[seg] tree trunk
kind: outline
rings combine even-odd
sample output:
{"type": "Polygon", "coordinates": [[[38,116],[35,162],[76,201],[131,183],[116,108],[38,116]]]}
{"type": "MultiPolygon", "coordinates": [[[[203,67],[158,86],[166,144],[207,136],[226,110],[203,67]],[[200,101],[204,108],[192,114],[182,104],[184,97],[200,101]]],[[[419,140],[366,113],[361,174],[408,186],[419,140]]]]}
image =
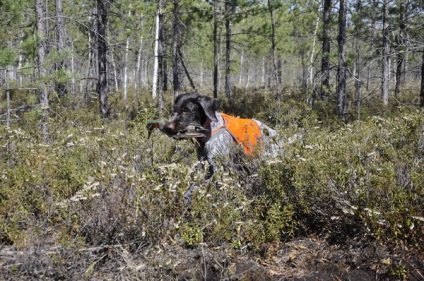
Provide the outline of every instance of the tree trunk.
{"type": "Polygon", "coordinates": [[[213,54],[214,58],[213,71],[213,94],[214,98],[218,98],[218,11],[219,1],[221,0],[214,0],[214,8],[213,35],[213,54]]]}
{"type": "Polygon", "coordinates": [[[338,61],[337,86],[338,108],[338,113],[341,117],[344,123],[345,121],[345,117],[347,108],[346,85],[346,75],[345,54],[346,32],[346,0],[340,0],[339,15],[338,22],[339,26],[338,43],[338,61]]]}
{"type": "Polygon", "coordinates": [[[98,67],[98,76],[97,91],[99,98],[100,112],[102,117],[105,118],[109,117],[110,113],[110,110],[108,102],[108,94],[107,71],[107,49],[106,32],[108,21],[108,9],[109,1],[105,0],[97,0],[97,14],[98,18],[97,25],[97,45],[98,67]]]}
{"type": "Polygon", "coordinates": [[[242,87],[243,73],[243,68],[244,56],[244,52],[242,49],[240,57],[240,67],[239,82],[239,86],[242,87]]]}
{"type": "Polygon", "coordinates": [[[424,49],[422,50],[422,54],[421,71],[421,83],[420,98],[421,98],[420,102],[420,106],[423,107],[424,107],[424,49]]]}
{"type": "Polygon", "coordinates": [[[161,45],[160,38],[160,31],[162,23],[162,0],[158,0],[157,6],[156,23],[155,39],[154,56],[154,67],[153,71],[152,92],[152,98],[156,99],[157,95],[158,88],[159,70],[159,46],[161,45]]]}
{"type": "MultiPolygon", "coordinates": [[[[165,25],[161,23],[161,27],[159,37],[160,46],[159,47],[159,70],[161,74],[161,80],[160,78],[162,92],[164,92],[168,90],[168,60],[164,58],[168,51],[167,50],[167,45],[168,47],[167,41],[166,41],[168,37],[166,34],[167,29],[166,31],[165,25]]],[[[163,23],[163,17],[161,21],[163,23]]]]}
{"type": "Polygon", "coordinates": [[[40,92],[40,102],[42,110],[41,129],[44,141],[47,142],[49,141],[48,127],[49,105],[49,97],[46,83],[43,80],[47,74],[44,64],[46,51],[46,46],[45,41],[46,35],[45,22],[43,2],[42,0],[35,0],[36,24],[38,37],[37,52],[37,67],[38,73],[40,80],[39,88],[40,92]]]}
{"type": "MultiPolygon", "coordinates": [[[[180,61],[186,75],[189,81],[191,88],[192,86],[193,91],[196,91],[196,88],[194,82],[191,77],[189,72],[184,62],[184,58],[179,49],[178,51],[179,61],[180,61]]],[[[201,71],[202,73],[204,72],[202,71],[201,71]]],[[[202,77],[202,74],[201,75],[202,77]]]]}
{"type": "MultiPolygon", "coordinates": [[[[124,104],[126,103],[128,90],[128,67],[129,59],[128,61],[129,53],[129,48],[130,40],[130,36],[128,36],[126,40],[125,54],[125,58],[123,84],[123,98],[124,104]]],[[[130,4],[128,13],[128,17],[132,16],[131,15],[131,4],[130,4]]]]}
{"type": "Polygon", "coordinates": [[[389,38],[388,19],[389,14],[388,11],[388,0],[384,0],[383,5],[383,45],[382,68],[382,97],[384,106],[388,106],[389,96],[389,58],[389,38]]]}
{"type": "Polygon", "coordinates": [[[174,24],[173,25],[173,48],[172,52],[173,66],[173,83],[174,99],[179,95],[180,83],[179,76],[180,72],[179,67],[179,60],[180,38],[180,25],[179,4],[179,0],[174,0],[173,5],[174,24]]]}
{"type": "Polygon", "coordinates": [[[88,93],[92,91],[94,81],[94,77],[97,77],[98,64],[97,63],[97,37],[96,32],[98,29],[98,25],[97,6],[92,8],[91,14],[89,18],[91,25],[88,35],[88,59],[87,74],[85,88],[84,99],[85,103],[88,103],[88,93]]]}
{"type": "MultiPolygon", "coordinates": [[[[372,53],[372,55],[375,51],[374,46],[375,46],[376,36],[375,37],[376,31],[375,33],[376,27],[376,14],[373,8],[371,11],[371,28],[370,33],[371,31],[370,45],[370,49],[372,53]]],[[[370,88],[371,84],[372,70],[372,61],[371,62],[370,60],[367,73],[366,88],[366,92],[368,92],[370,88]]],[[[372,7],[376,7],[376,1],[378,0],[372,0],[372,7]]],[[[371,59],[373,60],[374,58],[374,56],[373,55],[371,59]]]]}
{"type": "MultiPolygon", "coordinates": [[[[59,53],[63,52],[65,48],[64,35],[63,11],[63,9],[62,0],[55,0],[56,12],[56,29],[57,49],[58,53],[59,53]]],[[[60,98],[67,94],[67,88],[65,83],[60,81],[59,80],[56,84],[56,90],[60,98]]],[[[55,68],[58,73],[59,73],[59,77],[63,75],[65,71],[66,66],[65,62],[62,58],[60,61],[55,64],[55,68]]]]}
{"type": "Polygon", "coordinates": [[[270,14],[271,26],[271,49],[273,70],[274,90],[277,99],[280,99],[281,93],[281,85],[278,72],[279,72],[279,65],[278,67],[279,62],[277,56],[277,51],[275,39],[275,29],[274,10],[270,0],[267,1],[269,16],[270,14]]]}
{"type": "Polygon", "coordinates": [[[400,1],[399,5],[399,33],[396,38],[397,55],[396,66],[395,80],[396,80],[395,86],[395,90],[394,94],[396,98],[397,97],[400,91],[400,86],[402,79],[402,74],[403,66],[405,59],[405,49],[404,38],[403,38],[406,26],[405,20],[406,8],[403,2],[404,1],[400,1]]]}
{"type": "Polygon", "coordinates": [[[231,21],[232,15],[234,12],[234,4],[232,0],[226,0],[225,3],[225,10],[226,16],[225,21],[226,35],[225,58],[225,94],[230,104],[232,104],[231,91],[231,46],[232,34],[231,21]]]}
{"type": "MultiPolygon", "coordinates": [[[[361,116],[361,110],[362,88],[362,81],[360,77],[360,52],[359,35],[361,31],[360,30],[359,22],[355,20],[354,25],[355,25],[354,29],[355,31],[353,41],[353,47],[355,52],[354,73],[353,73],[355,81],[356,100],[357,114],[357,120],[360,120],[361,116]]],[[[357,0],[357,5],[356,9],[357,13],[360,13],[362,9],[362,4],[361,0],[357,0]]]]}
{"type": "Polygon", "coordinates": [[[331,17],[331,0],[324,0],[323,11],[323,20],[322,43],[322,48],[321,71],[321,99],[326,99],[329,95],[330,86],[329,82],[330,76],[330,39],[331,17]]]}
{"type": "MultiPolygon", "coordinates": [[[[134,85],[135,91],[138,87],[139,79],[142,80],[141,77],[142,76],[141,73],[142,69],[141,66],[141,62],[143,46],[143,36],[141,36],[139,46],[137,57],[137,59],[136,72],[134,76],[135,78],[134,85]]],[[[140,84],[142,84],[141,82],[140,80],[140,84]]],[[[136,91],[136,95],[138,92],[136,91]]]]}
{"type": "Polygon", "coordinates": [[[313,72],[314,66],[314,57],[315,53],[316,39],[318,30],[319,22],[319,16],[317,16],[317,17],[314,34],[313,39],[313,43],[311,51],[310,59],[309,64],[309,77],[308,84],[311,85],[313,84],[314,76],[313,72]]]}

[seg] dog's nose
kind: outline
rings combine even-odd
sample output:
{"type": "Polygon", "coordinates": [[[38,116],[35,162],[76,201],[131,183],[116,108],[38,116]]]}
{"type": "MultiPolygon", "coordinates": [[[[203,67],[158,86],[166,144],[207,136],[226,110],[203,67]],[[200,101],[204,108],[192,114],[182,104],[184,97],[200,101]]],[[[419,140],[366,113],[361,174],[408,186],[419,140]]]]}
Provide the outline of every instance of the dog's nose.
{"type": "Polygon", "coordinates": [[[165,125],[166,128],[171,130],[175,130],[175,125],[172,123],[168,123],[168,121],[165,125]]]}

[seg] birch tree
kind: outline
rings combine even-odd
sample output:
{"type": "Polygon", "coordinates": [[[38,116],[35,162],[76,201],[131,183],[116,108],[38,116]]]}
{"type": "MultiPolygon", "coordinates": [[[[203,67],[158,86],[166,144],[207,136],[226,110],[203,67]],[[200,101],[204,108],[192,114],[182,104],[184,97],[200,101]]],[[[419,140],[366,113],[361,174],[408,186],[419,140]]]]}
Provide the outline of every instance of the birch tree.
{"type": "Polygon", "coordinates": [[[390,52],[389,45],[389,26],[388,22],[389,16],[389,7],[388,0],[383,0],[383,17],[382,22],[383,24],[382,29],[383,35],[382,39],[383,43],[382,62],[382,78],[381,93],[384,107],[388,105],[389,97],[389,58],[390,60],[389,53],[390,52]]]}
{"type": "Polygon", "coordinates": [[[155,18],[155,34],[154,55],[154,66],[153,70],[152,91],[152,98],[156,99],[158,90],[159,70],[159,50],[161,43],[159,39],[160,35],[160,31],[162,23],[162,16],[163,18],[162,9],[162,1],[164,0],[158,0],[157,3],[157,10],[155,18]]]}

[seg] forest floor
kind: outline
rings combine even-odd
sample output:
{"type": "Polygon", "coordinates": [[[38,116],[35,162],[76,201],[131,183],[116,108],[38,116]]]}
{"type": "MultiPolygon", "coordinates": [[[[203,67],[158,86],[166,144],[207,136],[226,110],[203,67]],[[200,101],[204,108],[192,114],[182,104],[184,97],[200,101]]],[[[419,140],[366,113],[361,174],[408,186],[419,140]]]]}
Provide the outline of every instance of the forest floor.
{"type": "Polygon", "coordinates": [[[365,238],[352,239],[343,245],[331,245],[323,238],[309,237],[284,243],[275,243],[264,246],[263,254],[256,256],[244,253],[242,249],[236,250],[224,246],[213,248],[203,245],[193,248],[183,248],[179,245],[142,246],[137,251],[129,253],[125,245],[118,245],[64,250],[59,247],[46,247],[42,245],[26,250],[4,247],[0,251],[0,274],[2,280],[167,280],[316,280],[424,280],[424,255],[403,249],[393,249],[365,238]],[[395,272],[392,263],[401,264],[395,268],[400,272],[395,272]]]}

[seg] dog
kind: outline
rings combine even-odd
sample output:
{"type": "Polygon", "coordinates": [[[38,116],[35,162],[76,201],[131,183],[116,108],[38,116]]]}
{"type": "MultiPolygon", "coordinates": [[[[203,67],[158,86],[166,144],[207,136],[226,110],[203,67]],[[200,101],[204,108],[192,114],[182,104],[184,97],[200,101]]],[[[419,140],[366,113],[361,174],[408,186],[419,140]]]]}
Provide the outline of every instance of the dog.
{"type": "MultiPolygon", "coordinates": [[[[197,157],[200,162],[207,161],[209,164],[209,172],[206,178],[210,178],[213,174],[216,168],[216,162],[219,157],[227,157],[232,162],[244,155],[248,157],[255,155],[274,156],[278,155],[279,148],[277,131],[257,120],[253,119],[243,119],[234,117],[217,111],[217,100],[197,93],[186,93],[176,97],[173,107],[174,112],[172,117],[159,127],[161,131],[171,137],[177,137],[188,128],[200,128],[200,136],[192,138],[197,146],[197,157]]],[[[197,187],[193,186],[184,194],[184,204],[190,204],[192,199],[192,194],[197,187]]]]}

